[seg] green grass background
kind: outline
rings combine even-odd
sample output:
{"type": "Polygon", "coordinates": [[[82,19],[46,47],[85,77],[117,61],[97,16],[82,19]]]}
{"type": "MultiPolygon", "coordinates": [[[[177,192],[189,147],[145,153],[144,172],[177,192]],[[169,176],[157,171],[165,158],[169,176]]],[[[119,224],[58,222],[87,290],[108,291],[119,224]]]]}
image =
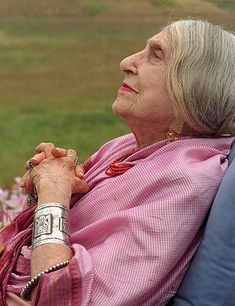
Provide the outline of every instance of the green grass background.
{"type": "Polygon", "coordinates": [[[226,29],[234,31],[235,27],[235,0],[226,1],[214,0],[209,1],[199,0],[188,1],[184,0],[167,1],[163,0],[104,0],[100,1],[76,0],[0,0],[0,158],[0,186],[9,187],[12,183],[15,176],[23,174],[23,164],[33,153],[33,148],[42,141],[52,141],[58,146],[78,149],[82,161],[100,147],[105,141],[130,131],[125,124],[111,112],[111,106],[123,77],[119,70],[119,63],[122,58],[144,47],[146,39],[158,31],[160,27],[171,21],[181,18],[192,17],[205,18],[212,22],[223,25],[226,29]]]}

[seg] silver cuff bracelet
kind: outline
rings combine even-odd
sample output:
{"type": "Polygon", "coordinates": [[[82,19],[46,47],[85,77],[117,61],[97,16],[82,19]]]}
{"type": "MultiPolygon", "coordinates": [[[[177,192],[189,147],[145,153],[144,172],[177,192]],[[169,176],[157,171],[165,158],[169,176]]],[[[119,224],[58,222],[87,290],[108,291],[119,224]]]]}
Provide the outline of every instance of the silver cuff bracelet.
{"type": "Polygon", "coordinates": [[[32,242],[32,248],[34,249],[39,246],[44,244],[51,243],[57,243],[64,244],[69,246],[69,240],[70,236],[69,231],[69,209],[63,205],[59,203],[54,202],[52,203],[46,203],[41,205],[35,210],[34,217],[33,231],[32,242]]]}

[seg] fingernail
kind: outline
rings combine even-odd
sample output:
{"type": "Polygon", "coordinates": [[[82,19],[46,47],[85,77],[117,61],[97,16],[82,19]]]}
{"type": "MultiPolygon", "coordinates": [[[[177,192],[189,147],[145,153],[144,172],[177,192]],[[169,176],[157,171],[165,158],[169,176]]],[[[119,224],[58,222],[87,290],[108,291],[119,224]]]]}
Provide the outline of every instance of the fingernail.
{"type": "Polygon", "coordinates": [[[84,178],[84,173],[82,172],[78,172],[78,177],[80,178],[84,178]]]}
{"type": "Polygon", "coordinates": [[[25,185],[23,181],[20,181],[19,185],[22,189],[25,185]]]}

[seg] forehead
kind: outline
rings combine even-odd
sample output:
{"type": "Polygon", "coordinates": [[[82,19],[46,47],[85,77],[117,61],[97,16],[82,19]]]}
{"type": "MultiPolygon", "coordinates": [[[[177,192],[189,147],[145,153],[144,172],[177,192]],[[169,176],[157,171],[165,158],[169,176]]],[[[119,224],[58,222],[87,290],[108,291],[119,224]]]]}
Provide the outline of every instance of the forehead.
{"type": "Polygon", "coordinates": [[[160,32],[148,39],[148,44],[150,44],[151,46],[155,46],[154,45],[162,49],[166,57],[169,57],[171,52],[171,43],[166,31],[161,31],[163,32],[160,32]]]}

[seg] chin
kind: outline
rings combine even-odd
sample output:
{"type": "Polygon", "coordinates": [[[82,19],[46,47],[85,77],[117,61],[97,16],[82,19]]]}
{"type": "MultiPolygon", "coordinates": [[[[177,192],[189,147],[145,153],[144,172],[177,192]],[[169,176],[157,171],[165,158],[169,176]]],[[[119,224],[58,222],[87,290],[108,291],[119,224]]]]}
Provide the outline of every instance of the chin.
{"type": "Polygon", "coordinates": [[[112,110],[115,114],[119,114],[120,108],[120,104],[118,100],[118,98],[113,102],[112,106],[112,110]]]}
{"type": "Polygon", "coordinates": [[[128,100],[124,99],[121,98],[123,97],[118,96],[112,105],[112,109],[113,113],[114,113],[120,117],[126,122],[128,122],[130,118],[132,118],[134,114],[133,115],[133,110],[131,106],[130,108],[130,103],[128,100]]]}
{"type": "Polygon", "coordinates": [[[123,116],[125,112],[124,110],[125,108],[120,105],[119,101],[115,100],[113,104],[112,105],[112,109],[113,113],[114,113],[119,116],[122,117],[123,117],[123,116]]]}

